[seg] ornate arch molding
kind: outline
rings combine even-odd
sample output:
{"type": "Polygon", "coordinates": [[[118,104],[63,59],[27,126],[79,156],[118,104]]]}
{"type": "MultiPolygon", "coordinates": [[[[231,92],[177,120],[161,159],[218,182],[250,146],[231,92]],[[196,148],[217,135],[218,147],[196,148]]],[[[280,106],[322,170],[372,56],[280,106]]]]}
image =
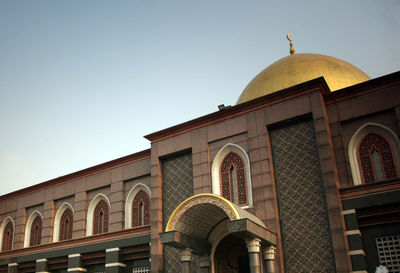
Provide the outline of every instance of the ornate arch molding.
{"type": "Polygon", "coordinates": [[[29,247],[30,245],[30,237],[32,225],[33,221],[37,218],[35,217],[40,217],[40,218],[43,224],[43,218],[42,214],[38,211],[37,210],[33,212],[32,212],[27,221],[25,227],[24,245],[24,247],[29,247]]]}
{"type": "Polygon", "coordinates": [[[161,242],[176,248],[183,248],[188,247],[192,248],[194,252],[199,254],[210,253],[213,241],[208,239],[210,235],[216,227],[222,224],[226,225],[227,229],[231,233],[241,234],[245,237],[256,237],[261,239],[269,244],[276,245],[276,235],[267,229],[263,222],[254,215],[248,212],[226,199],[216,194],[198,194],[185,200],[175,209],[166,225],[165,232],[160,234],[161,242]]]}
{"type": "Polygon", "coordinates": [[[139,191],[142,190],[147,193],[147,194],[150,200],[151,196],[151,192],[149,188],[145,185],[141,183],[138,183],[130,190],[126,198],[125,207],[125,229],[131,228],[132,226],[132,204],[134,199],[139,191]]]}
{"type": "MultiPolygon", "coordinates": [[[[15,223],[13,219],[9,216],[7,216],[4,220],[1,226],[0,227],[0,251],[4,251],[3,246],[3,241],[5,229],[9,222],[10,223],[11,223],[13,227],[13,231],[12,238],[11,246],[13,246],[15,230],[15,223]]],[[[12,247],[11,248],[12,250],[12,247]]]]}
{"type": "Polygon", "coordinates": [[[90,236],[93,235],[93,218],[95,209],[98,203],[103,200],[104,201],[107,203],[109,209],[111,209],[111,204],[108,198],[103,194],[99,193],[94,197],[90,203],[88,208],[87,215],[86,236],[90,236]]]}
{"type": "Polygon", "coordinates": [[[53,242],[57,242],[59,241],[60,227],[60,221],[63,214],[67,209],[69,209],[73,212],[71,213],[74,214],[74,210],[71,204],[64,202],[58,209],[54,219],[54,223],[53,238],[53,242]]]}
{"type": "Polygon", "coordinates": [[[349,143],[348,149],[348,153],[354,185],[358,185],[362,184],[361,170],[358,158],[358,148],[360,144],[364,137],[370,133],[375,133],[384,137],[391,145],[394,157],[397,170],[400,170],[400,149],[399,151],[400,144],[399,140],[396,134],[392,130],[385,126],[380,124],[374,123],[366,123],[357,130],[352,137],[349,143]]]}
{"type": "Polygon", "coordinates": [[[240,156],[243,161],[245,170],[245,176],[247,184],[247,191],[248,205],[241,208],[248,208],[253,206],[252,191],[251,175],[250,170],[250,161],[248,156],[246,152],[243,148],[238,145],[232,143],[228,143],[220,149],[214,158],[211,169],[212,173],[212,191],[214,194],[221,195],[221,180],[220,171],[221,165],[226,156],[230,153],[234,153],[240,156]]]}

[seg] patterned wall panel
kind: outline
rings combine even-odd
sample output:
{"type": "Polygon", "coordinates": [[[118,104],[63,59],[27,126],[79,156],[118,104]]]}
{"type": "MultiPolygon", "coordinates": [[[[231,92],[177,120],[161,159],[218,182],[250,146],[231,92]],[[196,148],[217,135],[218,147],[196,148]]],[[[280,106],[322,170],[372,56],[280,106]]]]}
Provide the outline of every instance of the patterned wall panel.
{"type": "MultiPolygon", "coordinates": [[[[193,187],[193,178],[192,155],[191,153],[187,153],[176,156],[162,159],[162,184],[163,206],[163,227],[164,229],[174,209],[183,201],[194,194],[193,187]]],[[[164,246],[164,272],[169,273],[181,272],[180,263],[180,258],[177,250],[171,247],[164,246]]],[[[196,272],[193,268],[192,272],[196,272]]]]}
{"type": "Polygon", "coordinates": [[[315,134],[312,120],[294,122],[278,128],[271,129],[270,131],[275,177],[277,188],[278,202],[282,236],[285,265],[285,272],[335,272],[335,264],[325,197],[321,172],[319,156],[316,144],[315,134]]]}

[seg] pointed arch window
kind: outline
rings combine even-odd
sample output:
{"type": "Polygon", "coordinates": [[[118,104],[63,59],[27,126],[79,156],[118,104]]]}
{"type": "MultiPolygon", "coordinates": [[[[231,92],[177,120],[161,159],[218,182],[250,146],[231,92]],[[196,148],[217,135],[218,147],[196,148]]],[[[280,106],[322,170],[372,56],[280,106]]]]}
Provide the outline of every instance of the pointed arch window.
{"type": "Polygon", "coordinates": [[[150,224],[150,203],[149,196],[144,190],[140,190],[136,195],[132,203],[132,227],[136,227],[150,224]]]}
{"type": "Polygon", "coordinates": [[[3,231],[2,246],[2,251],[8,251],[12,249],[13,236],[14,228],[13,224],[10,220],[6,225],[3,231]]]}
{"type": "Polygon", "coordinates": [[[66,209],[65,209],[61,216],[59,226],[60,226],[59,233],[59,241],[67,240],[72,239],[73,216],[72,210],[68,208],[66,209]]]}
{"type": "Polygon", "coordinates": [[[36,216],[31,225],[30,234],[29,246],[33,246],[40,245],[41,241],[42,225],[42,220],[40,216],[36,216]]]}
{"type": "Polygon", "coordinates": [[[243,206],[248,205],[248,195],[247,186],[245,165],[241,157],[237,153],[231,152],[226,155],[221,164],[220,170],[221,184],[221,192],[223,197],[238,205],[243,206]]]}
{"type": "Polygon", "coordinates": [[[97,204],[94,210],[93,215],[93,235],[98,234],[100,234],[108,232],[109,214],[109,209],[107,204],[104,200],[100,200],[97,204]]]}
{"type": "Polygon", "coordinates": [[[398,176],[397,171],[395,159],[390,143],[382,136],[376,133],[368,133],[361,141],[358,148],[358,158],[360,167],[361,175],[363,183],[371,183],[388,179],[394,178],[398,176]]]}

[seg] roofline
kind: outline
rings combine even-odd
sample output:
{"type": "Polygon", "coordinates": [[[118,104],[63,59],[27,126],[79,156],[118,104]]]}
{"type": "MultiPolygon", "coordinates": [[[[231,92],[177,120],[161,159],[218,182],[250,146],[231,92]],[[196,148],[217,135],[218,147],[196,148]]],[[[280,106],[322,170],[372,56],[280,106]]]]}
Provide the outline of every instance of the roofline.
{"type": "Polygon", "coordinates": [[[22,189],[0,196],[0,201],[2,201],[15,198],[35,192],[41,190],[58,185],[62,184],[97,173],[103,171],[120,166],[148,158],[150,157],[151,152],[150,148],[142,151],[122,157],[103,163],[94,166],[75,172],[62,176],[22,189]]]}
{"type": "Polygon", "coordinates": [[[351,86],[329,93],[324,96],[326,104],[332,104],[353,97],[362,95],[367,93],[371,93],[381,89],[390,87],[395,85],[400,84],[400,71],[392,73],[351,86]]]}
{"type": "Polygon", "coordinates": [[[362,94],[375,92],[376,90],[392,86],[400,83],[400,71],[377,78],[335,91],[331,92],[324,78],[320,77],[303,83],[298,84],[264,96],[209,114],[200,117],[144,136],[147,139],[153,143],[190,131],[240,115],[246,113],[254,111],[266,106],[271,105],[305,94],[319,90],[323,96],[326,104],[331,104],[347,98],[362,95],[362,94]]]}
{"type": "Polygon", "coordinates": [[[318,90],[325,94],[330,92],[327,84],[323,77],[314,79],[264,96],[227,108],[212,113],[162,130],[143,136],[151,142],[157,142],[170,137],[177,135],[215,123],[222,121],[226,119],[241,115],[241,114],[251,112],[263,107],[281,102],[303,94],[306,94],[318,90]]]}

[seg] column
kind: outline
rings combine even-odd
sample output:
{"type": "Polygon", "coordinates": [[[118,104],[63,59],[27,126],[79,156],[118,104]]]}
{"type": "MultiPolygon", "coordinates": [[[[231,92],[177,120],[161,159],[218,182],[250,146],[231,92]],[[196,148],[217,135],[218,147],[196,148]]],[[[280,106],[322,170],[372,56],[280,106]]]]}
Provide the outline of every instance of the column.
{"type": "Polygon", "coordinates": [[[18,263],[11,263],[9,264],[8,265],[8,273],[18,273],[19,271],[18,267],[18,263]]]}
{"type": "Polygon", "coordinates": [[[106,273],[119,273],[123,271],[123,267],[124,269],[126,266],[126,264],[122,263],[122,261],[120,257],[120,249],[117,247],[115,248],[106,249],[106,262],[105,267],[106,273]]]}
{"type": "Polygon", "coordinates": [[[38,273],[48,273],[48,270],[47,259],[45,258],[41,259],[37,259],[36,262],[35,272],[38,273]]]}
{"type": "Polygon", "coordinates": [[[192,255],[192,249],[188,248],[187,248],[180,250],[181,263],[182,273],[190,273],[190,266],[192,255]]]}
{"type": "Polygon", "coordinates": [[[210,255],[208,254],[203,254],[205,255],[201,255],[199,260],[200,268],[200,272],[203,273],[209,273],[212,271],[210,270],[211,266],[210,255]]]}
{"type": "Polygon", "coordinates": [[[68,255],[68,273],[78,273],[87,272],[87,271],[82,265],[82,259],[81,254],[77,253],[76,254],[72,254],[68,255]]]}
{"type": "Polygon", "coordinates": [[[264,249],[264,260],[266,271],[266,273],[274,273],[275,271],[274,258],[275,260],[275,253],[276,247],[272,245],[270,245],[270,246],[264,249]]]}
{"type": "Polygon", "coordinates": [[[247,249],[248,247],[249,256],[250,272],[253,273],[261,273],[260,260],[260,245],[261,240],[257,238],[248,238],[250,239],[246,239],[247,249]]]}

